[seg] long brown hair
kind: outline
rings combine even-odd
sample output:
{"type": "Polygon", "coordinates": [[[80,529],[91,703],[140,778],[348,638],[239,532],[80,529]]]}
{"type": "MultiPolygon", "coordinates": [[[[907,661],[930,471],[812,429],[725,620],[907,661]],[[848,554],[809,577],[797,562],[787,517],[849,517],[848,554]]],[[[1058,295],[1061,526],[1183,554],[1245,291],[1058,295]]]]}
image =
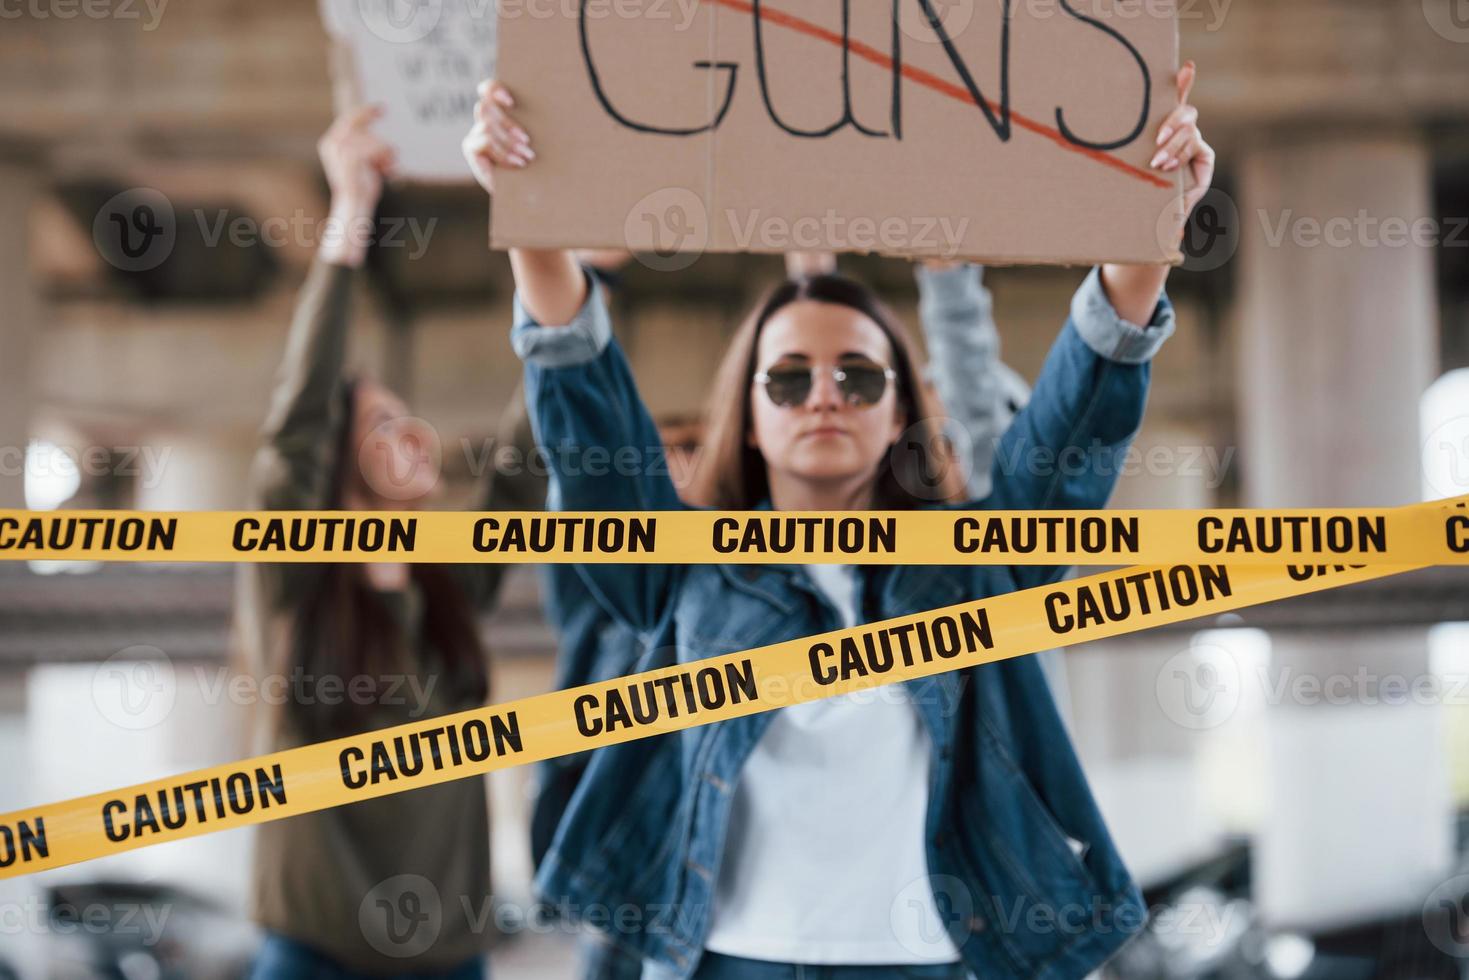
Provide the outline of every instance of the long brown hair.
{"type": "Polygon", "coordinates": [[[931,503],[963,499],[963,479],[940,425],[943,415],[934,396],[923,385],[915,346],[901,320],[862,284],[834,274],[788,280],[770,289],[738,329],[718,370],[709,406],[705,440],[688,497],[694,505],[733,510],[752,509],[769,496],[767,467],[759,449],[749,445],[746,435],[751,425],[751,392],[760,335],[768,321],[785,306],[804,299],[847,307],[864,315],[884,332],[892,350],[900,410],[908,429],[880,462],[874,489],[875,509],[909,509],[931,503]]]}
{"type": "MultiPolygon", "coordinates": [[[[420,634],[403,645],[400,627],[378,592],[368,585],[358,564],[335,563],[324,566],[296,611],[291,633],[289,675],[295,683],[313,683],[312,677],[337,676],[350,685],[352,678],[365,675],[380,679],[389,674],[442,672],[437,687],[453,690],[456,701],[482,703],[489,697],[486,657],[468,595],[442,564],[413,563],[409,575],[423,600],[420,634]],[[416,659],[419,651],[429,660],[416,659]]],[[[374,724],[368,705],[361,705],[344,696],[337,705],[306,703],[293,696],[297,722],[315,736],[324,738],[356,733],[374,724]]],[[[342,509],[351,461],[357,457],[351,444],[355,402],[360,386],[356,378],[345,378],[341,388],[341,422],[334,451],[333,474],[327,510],[342,509]]]]}

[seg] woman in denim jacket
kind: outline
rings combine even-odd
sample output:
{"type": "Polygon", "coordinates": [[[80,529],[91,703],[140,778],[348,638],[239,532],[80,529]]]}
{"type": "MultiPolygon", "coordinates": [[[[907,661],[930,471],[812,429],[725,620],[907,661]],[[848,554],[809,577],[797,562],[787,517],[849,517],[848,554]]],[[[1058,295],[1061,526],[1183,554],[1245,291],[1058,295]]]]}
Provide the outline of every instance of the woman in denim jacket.
{"type": "MultiPolygon", "coordinates": [[[[1022,658],[767,712],[601,749],[581,781],[536,880],[542,896],[642,958],[647,978],[1080,978],[1108,959],[1144,922],[1142,901],[1106,830],[1035,658],[1022,658]]],[[[915,352],[901,324],[862,287],[841,278],[820,276],[774,289],[737,334],[720,373],[696,499],[716,507],[832,512],[929,506],[960,487],[932,487],[910,445],[937,446],[915,352]]],[[[579,565],[590,591],[609,612],[648,639],[638,670],[686,662],[1054,582],[1065,572],[1053,567],[652,566],[579,565]]],[[[1144,408],[1151,358],[1175,326],[1160,267],[1104,266],[1086,277],[1026,407],[1005,434],[997,459],[1029,462],[1015,469],[996,467],[991,494],[966,506],[999,510],[1103,507],[1144,408]],[[1044,465],[1064,450],[1088,460],[1085,467],[1044,465]]],[[[585,511],[677,509],[684,506],[659,459],[592,478],[573,462],[585,450],[658,453],[659,439],[610,325],[600,289],[565,251],[513,250],[517,292],[512,344],[526,364],[527,399],[536,434],[552,460],[551,507],[585,511]]],[[[510,116],[512,95],[494,82],[484,84],[465,154],[487,188],[495,168],[533,161],[528,137],[510,116]]],[[[1210,183],[1214,161],[1187,100],[1193,69],[1179,73],[1181,105],[1160,131],[1156,169],[1191,171],[1190,209],[1210,183]]]]}

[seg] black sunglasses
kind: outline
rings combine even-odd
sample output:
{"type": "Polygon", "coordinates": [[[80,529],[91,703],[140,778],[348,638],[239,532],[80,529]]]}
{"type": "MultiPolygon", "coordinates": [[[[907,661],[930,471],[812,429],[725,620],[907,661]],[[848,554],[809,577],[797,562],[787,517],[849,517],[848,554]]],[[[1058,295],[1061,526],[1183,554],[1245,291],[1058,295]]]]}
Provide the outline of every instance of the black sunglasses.
{"type": "Polygon", "coordinates": [[[865,407],[876,404],[885,394],[888,383],[897,377],[896,370],[868,361],[863,361],[824,368],[813,365],[791,364],[774,366],[770,369],[756,373],[753,380],[764,387],[766,394],[775,405],[786,408],[800,406],[806,402],[814,388],[817,371],[829,371],[847,405],[865,407]]]}

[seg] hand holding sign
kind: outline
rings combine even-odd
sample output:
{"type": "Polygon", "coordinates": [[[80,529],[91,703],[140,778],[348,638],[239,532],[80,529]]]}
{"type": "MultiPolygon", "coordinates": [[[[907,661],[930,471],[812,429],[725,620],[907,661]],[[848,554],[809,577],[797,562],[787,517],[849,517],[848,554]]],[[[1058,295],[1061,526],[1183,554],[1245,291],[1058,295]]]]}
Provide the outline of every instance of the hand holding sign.
{"type": "Polygon", "coordinates": [[[385,179],[395,172],[397,157],[395,149],[374,133],[371,127],[383,115],[380,106],[366,106],[339,117],[318,142],[318,151],[331,193],[331,234],[324,236],[322,259],[337,264],[359,266],[362,262],[385,179]]]}
{"type": "Polygon", "coordinates": [[[1169,172],[1186,166],[1192,185],[1186,189],[1184,213],[1186,219],[1211,187],[1216,165],[1216,152],[1203,138],[1198,125],[1198,109],[1188,102],[1197,74],[1195,62],[1188,61],[1177,76],[1180,105],[1170,116],[1160,131],[1156,142],[1161,148],[1154,162],[1162,162],[1162,169],[1169,172]]]}
{"type": "Polygon", "coordinates": [[[463,152],[476,179],[487,192],[494,193],[494,169],[498,167],[523,167],[536,157],[530,146],[528,135],[509,114],[508,110],[514,107],[514,99],[504,85],[494,80],[486,80],[478,86],[479,98],[474,107],[474,124],[462,143],[463,152]]]}

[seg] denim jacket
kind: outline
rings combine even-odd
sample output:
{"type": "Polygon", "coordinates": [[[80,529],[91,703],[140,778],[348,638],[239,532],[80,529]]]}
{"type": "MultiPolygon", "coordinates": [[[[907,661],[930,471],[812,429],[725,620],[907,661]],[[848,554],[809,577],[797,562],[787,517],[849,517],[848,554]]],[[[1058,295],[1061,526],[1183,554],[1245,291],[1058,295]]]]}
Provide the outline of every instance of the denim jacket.
{"type": "MultiPolygon", "coordinates": [[[[934,898],[969,971],[986,978],[1082,977],[1112,955],[1144,922],[1142,900],[1109,836],[1035,658],[1022,658],[904,682],[933,742],[925,848],[934,898]]],[[[610,933],[612,940],[683,979],[694,974],[707,936],[735,783],[772,716],[768,712],[604,748],[595,753],[537,874],[537,891],[561,911],[610,933]]],[[[1171,306],[1164,298],[1146,328],[1123,321],[1110,306],[1094,269],[1072,301],[1071,313],[1039,376],[1032,398],[997,446],[991,493],[966,507],[1000,509],[1098,508],[1105,505],[1144,410],[1152,356],[1175,327],[1171,306]]],[[[517,298],[511,344],[526,363],[526,398],[537,438],[550,457],[553,480],[547,506],[571,510],[672,510],[684,507],[660,460],[661,444],[609,322],[601,291],[593,282],[583,308],[566,327],[536,325],[517,298]],[[589,474],[574,462],[583,451],[614,452],[631,446],[645,465],[589,474]]],[[[662,566],[578,565],[595,600],[646,641],[637,671],[720,655],[838,628],[837,615],[798,566],[662,566]]],[[[865,566],[858,569],[860,613],[867,622],[1056,582],[1066,569],[1034,566],[865,566]]]]}
{"type": "MultiPolygon", "coordinates": [[[[972,498],[988,495],[995,445],[1020,405],[1010,408],[1017,396],[1021,405],[1028,398],[1029,386],[1000,360],[1000,335],[994,319],[992,298],[983,284],[983,267],[965,264],[939,270],[918,262],[913,265],[919,293],[919,320],[930,359],[928,374],[969,458],[966,489],[972,498]]],[[[544,614],[557,634],[556,689],[565,689],[630,674],[643,647],[639,634],[606,612],[591,595],[574,565],[547,564],[541,567],[544,614]]],[[[539,867],[591,755],[580,753],[545,761],[538,768],[537,791],[531,819],[531,850],[533,863],[539,867]]],[[[529,417],[522,403],[516,403],[504,419],[502,440],[512,443],[528,458],[535,448],[529,417]]],[[[1060,702],[1065,691],[1056,688],[1062,667],[1050,651],[1044,664],[1060,702]]],[[[545,487],[534,507],[544,501],[545,487]]]]}

